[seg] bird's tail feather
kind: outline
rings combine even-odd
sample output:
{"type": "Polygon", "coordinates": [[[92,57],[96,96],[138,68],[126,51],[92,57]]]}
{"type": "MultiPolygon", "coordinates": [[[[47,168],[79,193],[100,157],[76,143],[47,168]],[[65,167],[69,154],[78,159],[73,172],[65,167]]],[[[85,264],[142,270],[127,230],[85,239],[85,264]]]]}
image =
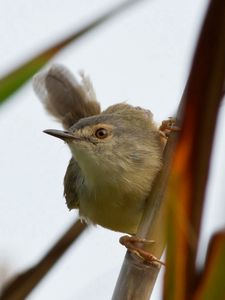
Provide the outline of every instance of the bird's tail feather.
{"type": "Polygon", "coordinates": [[[53,65],[46,71],[39,72],[33,79],[33,86],[35,93],[36,93],[48,112],[61,122],[64,128],[67,129],[79,120],[79,119],[100,113],[100,105],[97,100],[92,84],[89,78],[82,73],[80,73],[81,80],[80,81],[71,74],[69,70],[63,66],[59,65],[53,65]]]}

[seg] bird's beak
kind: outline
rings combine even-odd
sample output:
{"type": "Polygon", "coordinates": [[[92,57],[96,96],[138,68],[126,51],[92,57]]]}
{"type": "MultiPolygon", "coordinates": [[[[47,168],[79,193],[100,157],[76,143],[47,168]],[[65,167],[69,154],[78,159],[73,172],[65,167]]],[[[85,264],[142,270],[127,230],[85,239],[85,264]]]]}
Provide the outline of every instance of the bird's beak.
{"type": "Polygon", "coordinates": [[[72,142],[74,140],[80,140],[80,138],[75,136],[74,134],[68,131],[58,130],[52,129],[48,129],[43,131],[45,133],[61,139],[66,142],[72,142]]]}

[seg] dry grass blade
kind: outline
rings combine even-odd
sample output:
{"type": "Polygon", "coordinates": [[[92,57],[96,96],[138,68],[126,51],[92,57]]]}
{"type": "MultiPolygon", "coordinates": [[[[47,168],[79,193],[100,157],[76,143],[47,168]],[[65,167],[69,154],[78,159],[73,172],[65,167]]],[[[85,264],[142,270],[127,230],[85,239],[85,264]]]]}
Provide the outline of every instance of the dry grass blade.
{"type": "Polygon", "coordinates": [[[68,248],[81,234],[87,226],[85,223],[81,223],[78,219],[67,231],[39,262],[34,266],[23,273],[17,276],[9,285],[5,287],[1,296],[0,295],[0,300],[21,300],[25,298],[36,286],[41,280],[48,272],[51,268],[64,253],[68,248]]]}
{"type": "Polygon", "coordinates": [[[197,273],[195,269],[196,256],[199,237],[200,226],[211,153],[212,146],[218,111],[221,100],[225,75],[225,2],[222,0],[214,0],[210,3],[200,36],[194,58],[192,67],[187,86],[185,96],[185,106],[182,129],[178,142],[174,156],[168,190],[169,204],[168,242],[167,261],[167,269],[165,279],[164,299],[190,299],[196,284],[197,273]]]}
{"type": "Polygon", "coordinates": [[[74,32],[54,45],[48,48],[43,51],[16,68],[2,78],[0,78],[0,105],[11,95],[17,90],[28,80],[41,68],[52,58],[61,50],[70,43],[78,40],[85,35],[109,19],[113,17],[124,10],[135,4],[140,2],[140,0],[128,0],[130,1],[125,1],[120,4],[95,20],[91,22],[81,29],[74,32]]]}

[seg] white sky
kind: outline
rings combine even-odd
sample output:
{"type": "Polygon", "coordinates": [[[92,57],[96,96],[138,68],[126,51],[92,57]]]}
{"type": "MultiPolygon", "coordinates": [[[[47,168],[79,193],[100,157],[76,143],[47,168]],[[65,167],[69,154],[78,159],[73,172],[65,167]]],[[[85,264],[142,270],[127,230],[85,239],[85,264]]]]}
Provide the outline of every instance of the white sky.
{"type": "MultiPolygon", "coordinates": [[[[91,76],[99,100],[104,108],[116,102],[124,101],[148,108],[153,112],[157,122],[167,118],[175,112],[185,84],[199,28],[208,1],[204,0],[187,1],[173,0],[144,1],[109,22],[75,44],[68,47],[55,58],[54,62],[66,65],[74,72],[82,68],[91,76]]],[[[66,145],[42,133],[43,128],[61,128],[44,111],[29,83],[15,95],[9,103],[0,108],[0,138],[1,142],[0,155],[0,265],[7,265],[11,273],[20,272],[34,263],[41,257],[74,220],[75,212],[68,212],[63,197],[63,178],[70,155],[66,145]]],[[[45,0],[34,1],[16,0],[0,1],[0,76],[11,67],[59,39],[62,34],[70,32],[88,20],[119,1],[107,0],[103,1],[45,0]]],[[[28,298],[32,300],[43,299],[83,299],[103,300],[110,299],[125,252],[118,242],[120,234],[98,227],[89,229],[77,244],[73,245],[66,254],[28,298]]],[[[225,177],[221,172],[225,167],[224,151],[225,137],[219,132],[208,193],[207,212],[205,218],[202,250],[204,251],[210,232],[214,229],[224,225],[224,206],[221,201],[223,193],[222,187],[225,177]]],[[[160,299],[161,286],[159,281],[152,300],[160,299]]],[[[225,127],[222,117],[219,128],[225,127]]]]}

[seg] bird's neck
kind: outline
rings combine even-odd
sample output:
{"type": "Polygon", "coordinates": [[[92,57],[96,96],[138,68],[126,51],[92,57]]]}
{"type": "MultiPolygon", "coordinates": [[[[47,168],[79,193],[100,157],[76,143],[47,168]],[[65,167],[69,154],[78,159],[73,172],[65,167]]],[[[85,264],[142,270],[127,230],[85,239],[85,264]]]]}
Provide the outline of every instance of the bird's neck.
{"type": "Polygon", "coordinates": [[[100,162],[99,162],[98,158],[94,157],[93,157],[82,151],[76,150],[72,151],[75,158],[80,168],[81,172],[85,179],[86,184],[97,187],[98,185],[100,186],[104,186],[106,182],[108,186],[109,183],[110,185],[111,170],[108,169],[110,168],[106,168],[106,165],[100,162]]]}

